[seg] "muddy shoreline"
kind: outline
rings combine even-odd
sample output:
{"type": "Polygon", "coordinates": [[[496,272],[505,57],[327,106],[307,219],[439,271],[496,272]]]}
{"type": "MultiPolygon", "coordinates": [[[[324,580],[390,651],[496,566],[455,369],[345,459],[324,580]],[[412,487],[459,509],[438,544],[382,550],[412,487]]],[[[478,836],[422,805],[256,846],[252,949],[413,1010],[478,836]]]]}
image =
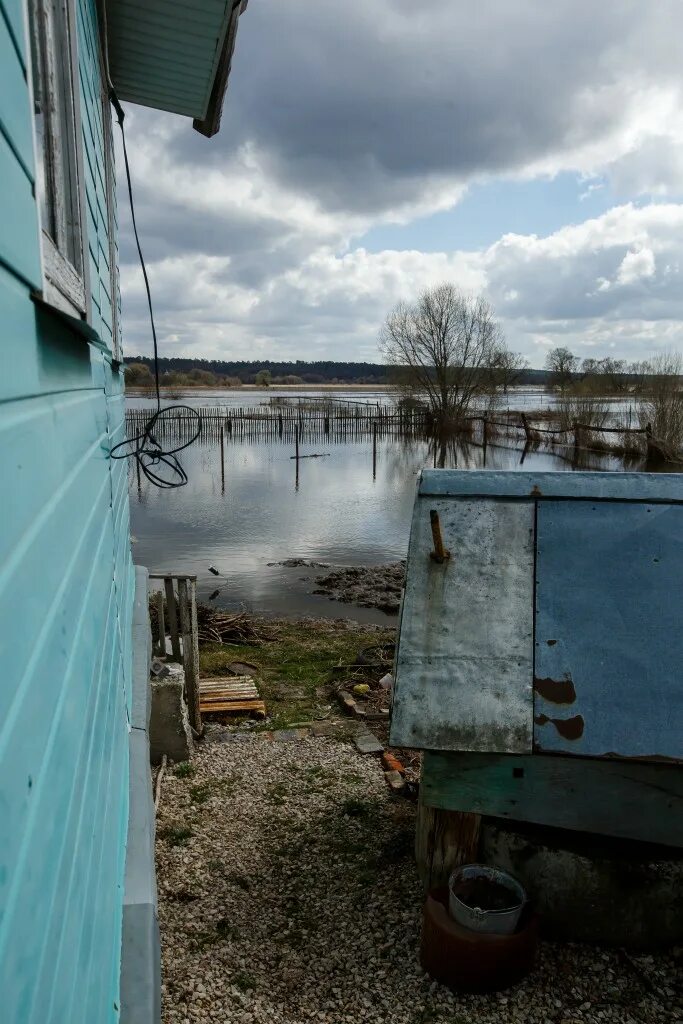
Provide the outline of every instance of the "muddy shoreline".
{"type": "Polygon", "coordinates": [[[330,569],[328,573],[319,573],[309,576],[302,576],[301,580],[306,581],[310,580],[314,585],[311,594],[326,596],[331,600],[366,608],[375,608],[388,614],[397,615],[399,610],[402,590],[404,584],[406,563],[404,560],[372,566],[350,566],[334,567],[329,564],[301,559],[288,559],[281,562],[268,564],[293,568],[330,569]]]}

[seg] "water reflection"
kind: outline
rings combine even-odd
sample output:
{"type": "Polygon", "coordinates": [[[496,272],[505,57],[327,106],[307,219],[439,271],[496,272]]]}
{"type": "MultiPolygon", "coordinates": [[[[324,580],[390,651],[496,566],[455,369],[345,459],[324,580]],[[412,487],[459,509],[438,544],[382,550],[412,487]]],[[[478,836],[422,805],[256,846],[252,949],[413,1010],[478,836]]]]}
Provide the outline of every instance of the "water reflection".
{"type": "Polygon", "coordinates": [[[367,621],[388,621],[384,612],[347,607],[312,594],[314,570],[268,565],[295,557],[338,564],[375,564],[405,557],[417,475],[426,466],[508,470],[621,469],[623,461],[584,451],[576,462],[571,449],[526,451],[503,439],[485,446],[460,439],[438,441],[369,437],[341,441],[304,438],[300,444],[300,456],[323,455],[327,457],[293,459],[292,443],[225,437],[222,447],[218,439],[204,439],[183,453],[183,464],[190,478],[187,487],[162,492],[130,470],[133,559],[155,571],[172,570],[197,573],[199,597],[222,607],[246,607],[264,614],[333,616],[348,615],[367,621]],[[222,573],[218,580],[208,571],[211,564],[222,573]]]}

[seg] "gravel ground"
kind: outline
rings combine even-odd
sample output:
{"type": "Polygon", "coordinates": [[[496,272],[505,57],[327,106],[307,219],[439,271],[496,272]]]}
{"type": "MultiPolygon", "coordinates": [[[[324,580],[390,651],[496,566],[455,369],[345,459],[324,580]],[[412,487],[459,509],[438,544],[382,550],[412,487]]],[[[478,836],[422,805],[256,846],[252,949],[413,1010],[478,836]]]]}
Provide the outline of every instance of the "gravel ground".
{"type": "Polygon", "coordinates": [[[183,765],[165,777],[157,824],[157,859],[162,943],[164,1024],[204,1022],[369,1024],[513,1024],[608,1024],[666,1024],[683,1021],[680,970],[673,955],[624,959],[616,953],[578,946],[543,944],[535,973],[513,990],[492,996],[456,996],[429,980],[417,962],[422,897],[412,858],[415,805],[388,793],[378,759],[359,755],[349,743],[324,737],[274,741],[263,733],[236,740],[227,733],[218,732],[198,750],[189,772],[183,765]]]}

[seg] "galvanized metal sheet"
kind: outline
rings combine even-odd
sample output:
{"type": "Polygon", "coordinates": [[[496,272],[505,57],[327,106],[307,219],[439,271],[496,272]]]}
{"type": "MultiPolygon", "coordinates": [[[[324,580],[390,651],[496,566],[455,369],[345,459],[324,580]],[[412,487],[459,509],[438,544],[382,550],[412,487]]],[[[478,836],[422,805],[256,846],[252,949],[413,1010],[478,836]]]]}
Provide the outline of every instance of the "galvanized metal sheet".
{"type": "Polygon", "coordinates": [[[537,559],[534,736],[535,749],[584,755],[658,759],[683,759],[683,506],[676,505],[539,501],[537,515],[537,559]]]}
{"type": "Polygon", "coordinates": [[[396,678],[391,727],[391,743],[425,749],[522,753],[532,751],[532,724],[534,504],[486,499],[458,500],[417,497],[412,524],[399,644],[396,661],[396,678]],[[437,510],[445,543],[452,557],[441,565],[431,559],[430,509],[437,510]]]}

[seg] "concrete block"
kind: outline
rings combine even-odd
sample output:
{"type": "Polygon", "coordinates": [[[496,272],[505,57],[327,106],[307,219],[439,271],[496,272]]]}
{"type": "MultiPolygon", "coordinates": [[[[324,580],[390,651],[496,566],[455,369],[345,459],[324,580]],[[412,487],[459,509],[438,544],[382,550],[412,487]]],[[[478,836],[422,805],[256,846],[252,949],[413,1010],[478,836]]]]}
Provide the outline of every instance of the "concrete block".
{"type": "Polygon", "coordinates": [[[543,930],[550,938],[643,949],[668,947],[683,941],[683,856],[680,851],[622,839],[615,839],[545,827],[496,822],[492,819],[483,819],[479,854],[482,861],[507,871],[519,880],[526,890],[534,908],[541,916],[543,930]]]}
{"type": "Polygon", "coordinates": [[[175,763],[189,760],[193,750],[193,743],[187,708],[184,698],[184,675],[181,667],[173,665],[169,676],[153,680],[151,686],[151,711],[149,731],[150,747],[150,756],[152,764],[159,764],[164,754],[175,763]]]}
{"type": "Polygon", "coordinates": [[[382,753],[384,749],[382,744],[375,735],[368,731],[362,731],[357,734],[354,739],[355,744],[360,753],[364,754],[377,753],[382,753]]]}

